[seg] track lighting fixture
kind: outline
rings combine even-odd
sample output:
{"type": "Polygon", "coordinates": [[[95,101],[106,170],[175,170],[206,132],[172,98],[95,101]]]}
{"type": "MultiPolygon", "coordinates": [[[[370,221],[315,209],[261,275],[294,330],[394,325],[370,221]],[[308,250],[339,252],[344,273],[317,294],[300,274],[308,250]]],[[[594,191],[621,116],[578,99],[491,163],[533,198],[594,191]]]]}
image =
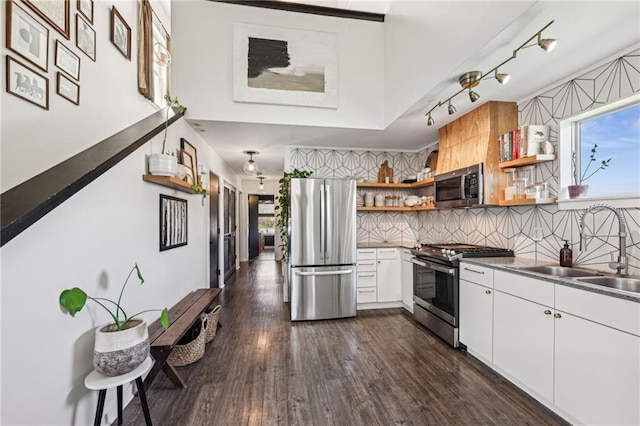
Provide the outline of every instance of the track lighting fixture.
{"type": "Polygon", "coordinates": [[[250,159],[244,163],[244,167],[243,168],[245,173],[249,175],[254,176],[258,174],[259,168],[258,163],[253,160],[252,156],[260,153],[256,151],[252,151],[248,150],[249,151],[243,151],[244,154],[248,154],[250,157],[250,159]]]}
{"type": "Polygon", "coordinates": [[[454,105],[451,104],[451,100],[449,100],[448,109],[448,114],[451,115],[452,115],[457,111],[454,105]]]}
{"type": "Polygon", "coordinates": [[[478,71],[471,71],[464,74],[459,77],[459,81],[461,89],[444,101],[440,101],[426,113],[428,126],[434,125],[435,121],[432,116],[433,111],[446,104],[448,105],[447,110],[449,115],[453,115],[457,110],[450,101],[464,91],[468,89],[470,102],[476,102],[481,96],[472,89],[479,85],[481,80],[490,78],[494,78],[502,85],[506,84],[510,79],[510,75],[506,73],[499,73],[498,70],[510,61],[516,58],[518,52],[523,49],[537,45],[548,53],[555,48],[558,40],[550,38],[542,39],[542,32],[555,22],[551,21],[512,52],[512,56],[485,73],[478,71]],[[537,38],[537,43],[528,44],[537,38]]]}
{"type": "Polygon", "coordinates": [[[510,79],[511,76],[509,74],[503,73],[498,73],[498,69],[495,70],[495,74],[494,76],[497,81],[502,85],[507,84],[510,79]]]}

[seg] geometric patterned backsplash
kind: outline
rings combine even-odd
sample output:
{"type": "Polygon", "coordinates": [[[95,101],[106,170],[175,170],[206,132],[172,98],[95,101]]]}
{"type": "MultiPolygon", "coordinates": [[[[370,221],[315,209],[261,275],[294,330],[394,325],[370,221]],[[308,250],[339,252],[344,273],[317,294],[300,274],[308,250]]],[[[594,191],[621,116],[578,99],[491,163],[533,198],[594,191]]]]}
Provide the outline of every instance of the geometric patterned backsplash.
{"type": "MultiPolygon", "coordinates": [[[[550,262],[558,261],[559,251],[566,239],[573,249],[574,264],[609,271],[608,264],[617,254],[618,240],[618,227],[616,215],[608,210],[586,216],[587,234],[596,236],[587,238],[587,250],[579,251],[579,228],[580,210],[559,210],[554,204],[541,206],[493,207],[469,209],[443,209],[420,212],[358,212],[357,217],[357,239],[359,243],[394,242],[403,244],[461,242],[509,248],[519,256],[550,262]]],[[[560,119],[630,95],[640,90],[640,48],[520,104],[519,109],[519,124],[549,124],[550,138],[557,148],[557,127],[560,119]]],[[[376,181],[380,165],[386,160],[401,180],[416,174],[423,167],[432,147],[416,153],[303,148],[290,148],[289,168],[313,171],[313,177],[337,178],[350,177],[376,181]]],[[[623,209],[627,227],[627,252],[630,274],[640,275],[640,209],[623,209]]],[[[558,194],[558,161],[537,164],[533,180],[551,182],[551,192],[558,194]]],[[[431,195],[432,188],[424,188],[421,193],[431,195]]],[[[395,192],[367,190],[387,195],[395,192]]]]}

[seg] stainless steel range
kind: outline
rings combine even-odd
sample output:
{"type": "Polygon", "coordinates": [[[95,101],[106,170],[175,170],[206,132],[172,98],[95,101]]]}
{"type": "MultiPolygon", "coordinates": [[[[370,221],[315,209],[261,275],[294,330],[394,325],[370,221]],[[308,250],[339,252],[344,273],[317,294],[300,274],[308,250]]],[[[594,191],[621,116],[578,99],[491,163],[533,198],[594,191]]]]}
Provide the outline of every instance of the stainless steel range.
{"type": "Polygon", "coordinates": [[[463,258],[484,257],[505,257],[514,256],[513,250],[466,244],[433,244],[422,246],[413,250],[414,276],[414,315],[415,319],[453,346],[458,348],[459,302],[459,259],[463,258]]]}

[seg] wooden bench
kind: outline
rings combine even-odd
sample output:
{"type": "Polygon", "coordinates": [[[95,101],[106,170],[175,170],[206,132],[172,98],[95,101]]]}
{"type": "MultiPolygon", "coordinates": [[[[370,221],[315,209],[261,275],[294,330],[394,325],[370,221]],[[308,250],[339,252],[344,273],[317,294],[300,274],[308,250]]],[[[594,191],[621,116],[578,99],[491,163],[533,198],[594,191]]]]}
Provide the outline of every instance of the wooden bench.
{"type": "Polygon", "coordinates": [[[156,362],[144,382],[144,387],[148,389],[158,372],[162,370],[177,388],[186,388],[186,383],[179,374],[176,369],[167,359],[172,350],[178,342],[192,326],[200,316],[213,302],[220,292],[220,288],[202,288],[194,291],[187,295],[169,310],[170,327],[165,330],[157,319],[148,327],[150,346],[150,352],[156,362]]]}

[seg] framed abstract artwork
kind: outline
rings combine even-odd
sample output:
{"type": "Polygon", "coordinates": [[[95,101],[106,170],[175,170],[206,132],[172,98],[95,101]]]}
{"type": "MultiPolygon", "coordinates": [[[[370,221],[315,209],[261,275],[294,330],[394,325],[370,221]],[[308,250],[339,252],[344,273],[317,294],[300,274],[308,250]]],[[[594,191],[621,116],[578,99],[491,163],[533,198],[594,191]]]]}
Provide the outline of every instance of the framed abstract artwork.
{"type": "Polygon", "coordinates": [[[79,106],[79,95],[80,89],[79,85],[68,78],[67,76],[60,72],[57,72],[57,80],[56,93],[62,97],[79,106]]]}
{"type": "Polygon", "coordinates": [[[170,249],[182,246],[187,245],[187,200],[160,194],[160,251],[164,251],[170,249]]]}
{"type": "Polygon", "coordinates": [[[80,58],[72,51],[61,43],[60,40],[56,40],[55,57],[55,64],[57,67],[76,80],[79,80],[80,74],[80,58]]]}
{"type": "Polygon", "coordinates": [[[78,14],[76,16],[77,29],[76,34],[76,44],[79,49],[85,53],[88,57],[94,61],[96,61],[96,34],[94,29],[78,14]]]}
{"type": "Polygon", "coordinates": [[[49,110],[49,80],[45,77],[37,73],[26,65],[19,62],[6,54],[6,88],[7,92],[38,106],[46,110],[49,110]]]}
{"type": "Polygon", "coordinates": [[[65,38],[70,39],[70,0],[23,0],[27,6],[28,6],[33,10],[55,29],[65,37],[65,38]]]}
{"type": "Polygon", "coordinates": [[[32,16],[23,8],[17,3],[11,0],[6,3],[6,25],[7,33],[6,44],[7,48],[29,61],[44,71],[48,71],[48,56],[49,30],[32,16]]]}
{"type": "Polygon", "coordinates": [[[234,23],[233,30],[233,101],[240,102],[293,105],[328,108],[338,108],[337,58],[337,34],[331,33],[290,29],[241,23],[234,23]]]}
{"type": "Polygon", "coordinates": [[[131,29],[114,6],[112,6],[111,13],[111,41],[122,54],[129,60],[131,59],[131,29]]]}

